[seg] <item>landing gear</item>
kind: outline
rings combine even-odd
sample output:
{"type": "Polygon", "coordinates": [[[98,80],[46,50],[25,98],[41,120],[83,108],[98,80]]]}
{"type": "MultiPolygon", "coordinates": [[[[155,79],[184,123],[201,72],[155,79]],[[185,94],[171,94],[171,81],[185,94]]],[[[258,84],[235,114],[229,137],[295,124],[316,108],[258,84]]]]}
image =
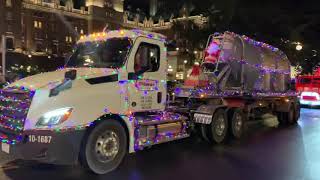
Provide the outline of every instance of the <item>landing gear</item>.
{"type": "Polygon", "coordinates": [[[83,166],[88,169],[97,174],[105,174],[113,170],[119,166],[123,159],[126,153],[127,149],[127,140],[126,133],[124,129],[121,124],[117,121],[112,119],[107,119],[99,124],[98,126],[93,129],[85,140],[84,147],[80,154],[80,161],[83,166]]]}

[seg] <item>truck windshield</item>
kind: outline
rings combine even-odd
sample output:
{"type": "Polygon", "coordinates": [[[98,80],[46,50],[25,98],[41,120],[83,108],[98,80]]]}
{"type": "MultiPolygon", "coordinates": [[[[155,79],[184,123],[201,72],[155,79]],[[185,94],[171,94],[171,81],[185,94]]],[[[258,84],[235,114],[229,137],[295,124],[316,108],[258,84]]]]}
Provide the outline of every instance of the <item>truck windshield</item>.
{"type": "Polygon", "coordinates": [[[87,42],[78,44],[75,51],[66,64],[66,67],[86,67],[107,68],[118,68],[122,66],[125,62],[127,54],[131,46],[130,40],[127,38],[110,38],[109,40],[103,41],[87,42]]]}

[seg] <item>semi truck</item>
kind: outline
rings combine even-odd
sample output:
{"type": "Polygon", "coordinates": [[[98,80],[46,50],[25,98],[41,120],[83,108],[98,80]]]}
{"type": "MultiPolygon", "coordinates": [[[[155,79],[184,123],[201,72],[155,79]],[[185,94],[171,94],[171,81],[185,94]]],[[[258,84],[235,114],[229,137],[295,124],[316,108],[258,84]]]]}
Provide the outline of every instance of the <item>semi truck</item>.
{"type": "Polygon", "coordinates": [[[1,150],[17,158],[27,160],[34,160],[45,163],[58,164],[79,164],[97,174],[105,174],[115,169],[120,165],[127,153],[133,153],[158,144],[189,137],[196,130],[204,140],[211,144],[219,144],[225,142],[228,137],[241,138],[246,123],[259,119],[264,113],[271,113],[277,116],[280,122],[284,125],[295,124],[299,117],[299,102],[295,93],[287,87],[290,65],[285,55],[279,50],[269,45],[233,33],[227,32],[210,36],[206,50],[206,57],[200,66],[208,80],[207,86],[185,87],[178,87],[172,92],[167,92],[167,60],[166,37],[160,34],[138,30],[116,30],[107,32],[96,33],[80,38],[73,53],[67,61],[65,67],[52,72],[42,73],[19,80],[9,85],[0,91],[0,128],[1,150]],[[215,59],[210,56],[216,55],[215,59]]]}

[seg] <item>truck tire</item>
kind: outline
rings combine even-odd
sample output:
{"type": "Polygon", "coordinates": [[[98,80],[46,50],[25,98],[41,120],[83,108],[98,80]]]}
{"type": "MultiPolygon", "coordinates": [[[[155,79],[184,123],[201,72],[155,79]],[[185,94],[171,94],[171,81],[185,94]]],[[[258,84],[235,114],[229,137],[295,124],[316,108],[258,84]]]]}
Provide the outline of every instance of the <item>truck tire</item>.
{"type": "Polygon", "coordinates": [[[227,117],[224,109],[219,109],[214,113],[212,121],[210,125],[210,139],[212,143],[216,144],[220,144],[226,141],[227,140],[228,130],[228,119],[227,117]]]}
{"type": "Polygon", "coordinates": [[[295,106],[295,123],[297,123],[300,117],[300,103],[297,103],[295,106]]]}
{"type": "Polygon", "coordinates": [[[246,119],[244,115],[243,110],[240,108],[235,108],[232,116],[230,120],[230,131],[233,137],[237,139],[240,139],[242,136],[244,132],[245,123],[246,119]]]}
{"type": "Polygon", "coordinates": [[[281,125],[282,126],[287,125],[287,120],[285,114],[287,113],[283,112],[276,112],[276,115],[280,126],[281,125]]]}
{"type": "Polygon", "coordinates": [[[288,113],[287,111],[285,114],[289,125],[295,124],[297,122],[296,119],[296,107],[292,105],[291,105],[288,113]]]}
{"type": "Polygon", "coordinates": [[[123,159],[127,151],[127,139],[125,130],[121,124],[117,121],[112,119],[106,119],[95,127],[88,135],[81,150],[80,155],[80,161],[83,166],[87,169],[96,174],[105,174],[115,169],[119,166],[123,159]]]}

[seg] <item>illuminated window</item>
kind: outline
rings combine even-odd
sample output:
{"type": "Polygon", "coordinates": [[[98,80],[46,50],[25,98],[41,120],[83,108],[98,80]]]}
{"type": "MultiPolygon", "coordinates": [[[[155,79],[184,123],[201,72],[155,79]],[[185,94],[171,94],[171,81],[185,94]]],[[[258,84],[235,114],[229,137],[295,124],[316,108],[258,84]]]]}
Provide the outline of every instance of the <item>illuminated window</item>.
{"type": "Polygon", "coordinates": [[[34,27],[37,28],[41,29],[42,27],[42,22],[38,21],[34,21],[34,27]]]}
{"type": "Polygon", "coordinates": [[[80,31],[81,34],[84,34],[84,32],[82,28],[80,31]]]}
{"type": "Polygon", "coordinates": [[[70,36],[66,36],[65,39],[65,41],[71,43],[72,41],[72,37],[70,36]]]}
{"type": "Polygon", "coordinates": [[[12,7],[12,0],[6,0],[6,7],[12,7]]]}
{"type": "Polygon", "coordinates": [[[75,27],[75,31],[77,32],[78,31],[78,27],[75,27]]]}

